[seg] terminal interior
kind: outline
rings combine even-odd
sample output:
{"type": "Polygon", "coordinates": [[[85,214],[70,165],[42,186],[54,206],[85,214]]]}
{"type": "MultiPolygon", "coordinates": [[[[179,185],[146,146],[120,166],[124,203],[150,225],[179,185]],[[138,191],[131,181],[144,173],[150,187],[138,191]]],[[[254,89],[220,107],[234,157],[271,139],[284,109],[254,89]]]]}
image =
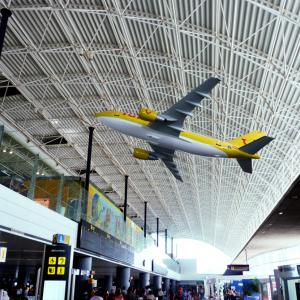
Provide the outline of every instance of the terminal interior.
{"type": "Polygon", "coordinates": [[[138,0],[1,0],[0,6],[0,300],[203,300],[300,300],[300,114],[300,2],[292,0],[195,0],[191,1],[173,0],[142,1],[138,0]],[[240,137],[242,146],[233,150],[239,151],[261,143],[260,138],[249,142],[249,132],[275,138],[258,152],[260,159],[252,159],[251,174],[246,173],[240,159],[202,156],[165,148],[160,152],[160,143],[173,137],[174,129],[179,139],[187,131],[205,150],[212,146],[211,138],[216,139],[215,149],[231,154],[231,142],[240,137]],[[145,140],[124,134],[126,122],[147,123],[152,130],[145,140]],[[177,108],[176,116],[184,115],[184,122],[181,128],[168,112],[184,99],[194,108],[192,112],[177,108]],[[97,115],[108,111],[116,121],[126,120],[120,131],[110,128],[97,115]],[[211,77],[219,83],[208,91],[200,90],[211,77]],[[200,98],[199,103],[187,98],[194,90],[200,98]],[[148,119],[143,119],[140,108],[150,112],[148,119]],[[159,140],[161,133],[166,133],[165,140],[159,140]],[[137,150],[146,157],[136,157],[137,150]]]}

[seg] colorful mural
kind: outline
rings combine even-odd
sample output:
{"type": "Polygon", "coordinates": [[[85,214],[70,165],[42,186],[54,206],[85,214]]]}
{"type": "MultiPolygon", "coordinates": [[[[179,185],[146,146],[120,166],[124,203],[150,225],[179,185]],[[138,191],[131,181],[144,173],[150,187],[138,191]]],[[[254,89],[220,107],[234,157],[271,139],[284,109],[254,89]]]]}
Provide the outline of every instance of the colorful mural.
{"type": "Polygon", "coordinates": [[[89,190],[89,194],[87,212],[87,221],[111,235],[122,241],[135,248],[142,248],[144,240],[143,233],[142,229],[138,226],[131,220],[128,217],[125,224],[123,217],[123,212],[117,207],[104,195],[92,185],[90,185],[89,190]]]}

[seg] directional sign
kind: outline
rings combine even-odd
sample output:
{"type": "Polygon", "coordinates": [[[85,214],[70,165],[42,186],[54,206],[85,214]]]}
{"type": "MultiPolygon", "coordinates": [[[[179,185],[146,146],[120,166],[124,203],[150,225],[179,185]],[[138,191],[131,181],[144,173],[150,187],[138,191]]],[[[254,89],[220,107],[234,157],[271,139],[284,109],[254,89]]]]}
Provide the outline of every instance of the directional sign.
{"type": "Polygon", "coordinates": [[[56,257],[49,257],[48,262],[49,265],[55,265],[56,263],[56,257]]]}
{"type": "Polygon", "coordinates": [[[61,244],[59,245],[47,245],[46,248],[44,264],[44,280],[68,280],[69,273],[70,257],[70,251],[71,247],[68,245],[61,244]]]}
{"type": "Polygon", "coordinates": [[[49,266],[47,270],[47,274],[50,275],[55,275],[55,269],[57,269],[53,266],[49,266]]]}
{"type": "Polygon", "coordinates": [[[66,263],[66,257],[58,257],[58,265],[65,265],[66,263]]]}
{"type": "Polygon", "coordinates": [[[57,267],[57,275],[64,275],[65,273],[65,267],[57,267]]]}
{"type": "Polygon", "coordinates": [[[232,265],[228,265],[227,268],[228,270],[235,271],[249,271],[249,265],[247,264],[230,264],[232,265]]]}

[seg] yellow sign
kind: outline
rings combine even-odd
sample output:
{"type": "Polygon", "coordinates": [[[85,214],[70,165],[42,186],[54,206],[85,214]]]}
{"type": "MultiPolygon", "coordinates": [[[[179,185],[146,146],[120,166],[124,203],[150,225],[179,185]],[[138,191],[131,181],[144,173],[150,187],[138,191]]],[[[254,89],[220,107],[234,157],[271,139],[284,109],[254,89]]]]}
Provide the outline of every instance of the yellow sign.
{"type": "Polygon", "coordinates": [[[56,263],[56,257],[49,257],[48,264],[51,265],[55,265],[56,263]]]}
{"type": "Polygon", "coordinates": [[[57,275],[64,275],[65,273],[65,267],[57,267],[57,275]]]}
{"type": "Polygon", "coordinates": [[[56,268],[52,266],[50,266],[49,268],[48,266],[47,274],[50,275],[55,275],[55,270],[56,268]]]}
{"type": "Polygon", "coordinates": [[[0,262],[6,262],[6,260],[7,248],[5,247],[0,247],[0,262]]]}
{"type": "Polygon", "coordinates": [[[58,257],[58,265],[65,265],[66,263],[66,257],[58,257]]]}

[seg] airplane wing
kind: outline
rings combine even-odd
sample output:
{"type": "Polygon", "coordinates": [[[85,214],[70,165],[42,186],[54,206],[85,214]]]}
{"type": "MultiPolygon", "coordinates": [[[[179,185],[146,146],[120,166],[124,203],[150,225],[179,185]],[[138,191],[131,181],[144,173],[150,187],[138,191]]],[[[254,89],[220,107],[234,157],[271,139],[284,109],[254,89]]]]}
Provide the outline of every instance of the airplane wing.
{"type": "Polygon", "coordinates": [[[193,116],[192,112],[195,107],[199,107],[202,100],[206,97],[208,97],[211,91],[221,80],[217,78],[211,77],[189,93],[183,98],[162,114],[160,116],[166,119],[166,122],[158,121],[153,122],[149,127],[154,129],[159,130],[172,135],[178,136],[182,130],[184,121],[187,116],[193,116]]]}
{"type": "Polygon", "coordinates": [[[150,144],[155,153],[164,163],[174,176],[174,177],[182,182],[183,181],[181,176],[180,175],[176,165],[174,161],[174,156],[175,150],[173,150],[161,147],[156,145],[150,144]]]}

